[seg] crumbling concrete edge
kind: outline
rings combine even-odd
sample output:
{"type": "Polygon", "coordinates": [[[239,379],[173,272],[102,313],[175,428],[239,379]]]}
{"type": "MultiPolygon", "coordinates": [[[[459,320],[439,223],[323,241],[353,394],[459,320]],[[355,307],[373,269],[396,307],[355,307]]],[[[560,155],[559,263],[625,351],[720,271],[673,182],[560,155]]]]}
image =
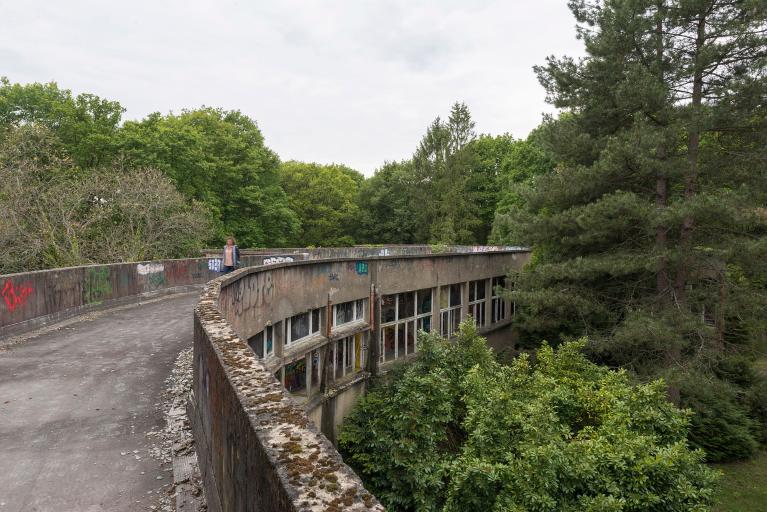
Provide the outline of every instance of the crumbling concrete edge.
{"type": "Polygon", "coordinates": [[[217,301],[222,284],[254,269],[245,269],[207,283],[195,311],[194,366],[193,395],[189,409],[208,506],[212,512],[235,510],[296,511],[384,511],[382,505],[364,487],[359,477],[347,466],[331,443],[308,418],[304,410],[296,404],[281,384],[256,357],[245,341],[240,338],[218,310],[217,301]],[[227,410],[234,403],[235,410],[227,410]]]}

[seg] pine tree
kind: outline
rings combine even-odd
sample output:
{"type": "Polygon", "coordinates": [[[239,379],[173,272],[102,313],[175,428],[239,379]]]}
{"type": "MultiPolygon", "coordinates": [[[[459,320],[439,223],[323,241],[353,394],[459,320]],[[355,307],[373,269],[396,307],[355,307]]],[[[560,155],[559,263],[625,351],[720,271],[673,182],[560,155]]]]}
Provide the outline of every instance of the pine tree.
{"type": "Polygon", "coordinates": [[[476,232],[480,223],[477,208],[467,193],[475,155],[471,144],[476,138],[475,125],[468,108],[465,104],[456,102],[453,106],[447,122],[442,121],[439,117],[429,126],[413,158],[419,201],[417,208],[423,232],[419,238],[435,243],[477,243],[476,232]]]}
{"type": "MultiPolygon", "coordinates": [[[[691,374],[717,374],[731,352],[757,344],[765,329],[760,309],[767,305],[765,286],[767,254],[767,182],[765,171],[767,120],[767,4],[758,0],[610,0],[593,2],[573,1],[569,4],[579,24],[578,35],[584,41],[588,57],[581,60],[551,58],[536,70],[551,102],[568,114],[545,122],[546,141],[560,163],[556,171],[536,179],[511,217],[509,242],[529,244],[535,248],[534,266],[519,276],[513,297],[522,307],[521,323],[526,333],[555,340],[583,334],[591,335],[593,356],[608,364],[626,366],[644,375],[664,374],[671,380],[671,399],[689,404],[695,392],[688,384],[691,374]]],[[[707,446],[711,457],[731,455],[707,446]]],[[[747,455],[751,445],[735,455],[747,455]]]]}

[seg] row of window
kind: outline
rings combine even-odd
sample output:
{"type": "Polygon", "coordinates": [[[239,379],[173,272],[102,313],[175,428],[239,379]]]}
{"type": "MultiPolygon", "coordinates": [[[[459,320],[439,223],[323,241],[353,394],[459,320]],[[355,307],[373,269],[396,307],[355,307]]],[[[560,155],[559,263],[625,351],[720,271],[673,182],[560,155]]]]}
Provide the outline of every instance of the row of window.
{"type": "MultiPolygon", "coordinates": [[[[379,361],[383,363],[406,357],[416,352],[418,331],[431,332],[433,296],[432,288],[381,296],[381,321],[379,343],[379,361]]],[[[320,385],[320,348],[307,353],[305,357],[284,366],[277,374],[287,389],[295,394],[307,390],[307,378],[311,387],[320,385]]],[[[327,349],[332,351],[333,376],[337,379],[363,368],[365,355],[362,346],[362,334],[359,333],[328,344],[327,349]]],[[[445,337],[451,336],[458,330],[463,302],[463,283],[441,286],[439,303],[440,325],[440,334],[445,337]]],[[[295,315],[285,320],[284,345],[288,346],[320,332],[325,307],[295,315]]],[[[365,320],[368,298],[333,305],[331,320],[333,328],[365,320]]],[[[468,282],[468,298],[467,311],[479,327],[485,326],[487,292],[485,279],[468,282]]],[[[504,276],[492,278],[490,294],[491,324],[505,320],[507,316],[507,302],[499,295],[499,291],[504,285],[504,276]]],[[[259,357],[266,357],[274,353],[274,327],[268,326],[249,340],[250,345],[259,357]]]]}

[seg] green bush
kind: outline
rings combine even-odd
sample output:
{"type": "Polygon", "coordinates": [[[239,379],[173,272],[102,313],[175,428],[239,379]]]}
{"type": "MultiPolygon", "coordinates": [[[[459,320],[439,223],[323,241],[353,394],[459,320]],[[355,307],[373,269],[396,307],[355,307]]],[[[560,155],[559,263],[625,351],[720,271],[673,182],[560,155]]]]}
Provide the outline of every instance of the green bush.
{"type": "Polygon", "coordinates": [[[688,437],[692,445],[705,450],[707,461],[714,462],[741,459],[752,456],[758,448],[757,436],[759,431],[759,424],[750,417],[747,405],[740,402],[738,395],[740,391],[737,386],[718,379],[714,376],[692,371],[680,380],[681,405],[696,411],[692,417],[690,432],[688,437]]]}
{"type": "Polygon", "coordinates": [[[679,410],[667,401],[663,381],[633,386],[627,373],[612,371],[589,362],[581,352],[586,341],[565,343],[555,350],[547,346],[538,350],[534,362],[523,354],[510,367],[499,364],[471,324],[465,323],[454,344],[429,334],[419,345],[420,358],[406,368],[399,378],[383,380],[369,391],[346,420],[340,438],[341,451],[369,487],[390,510],[499,511],[683,511],[708,510],[716,474],[702,463],[704,451],[688,449],[686,440],[691,412],[679,410]]]}

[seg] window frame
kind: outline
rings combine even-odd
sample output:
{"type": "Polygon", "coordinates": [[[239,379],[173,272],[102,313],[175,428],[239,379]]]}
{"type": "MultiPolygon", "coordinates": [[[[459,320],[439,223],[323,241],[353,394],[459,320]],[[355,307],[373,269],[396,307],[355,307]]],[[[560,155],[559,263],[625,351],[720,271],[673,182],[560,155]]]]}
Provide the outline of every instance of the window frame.
{"type": "Polygon", "coordinates": [[[322,320],[321,308],[314,308],[305,312],[297,314],[287,318],[285,322],[285,346],[287,347],[294,344],[311,337],[320,331],[322,320]],[[301,337],[294,339],[292,337],[292,326],[294,318],[302,315],[308,315],[308,333],[301,337]]]}
{"type": "Polygon", "coordinates": [[[506,276],[496,276],[491,279],[491,325],[505,321],[507,317],[506,301],[501,295],[497,294],[497,288],[500,287],[506,288],[506,276]]]}
{"type": "Polygon", "coordinates": [[[365,320],[365,311],[368,298],[362,298],[337,304],[333,304],[332,309],[332,316],[333,328],[344,326],[356,322],[365,320]],[[337,310],[339,306],[343,306],[351,304],[352,319],[342,323],[337,323],[337,310]]]}
{"type": "Polygon", "coordinates": [[[487,279],[481,279],[468,282],[469,289],[468,314],[471,315],[475,322],[475,325],[480,328],[485,326],[485,319],[487,295],[487,279]],[[478,298],[478,292],[480,283],[482,286],[482,297],[478,298]],[[472,294],[474,298],[472,301],[472,294]]]}
{"type": "Polygon", "coordinates": [[[258,332],[248,340],[248,344],[250,345],[257,357],[264,359],[270,356],[274,353],[274,325],[266,325],[263,330],[258,332]],[[261,346],[262,355],[259,355],[253,346],[256,343],[261,346]],[[259,335],[261,336],[261,340],[255,340],[259,335]]]}
{"type": "Polygon", "coordinates": [[[457,331],[457,326],[461,320],[461,312],[463,304],[463,283],[452,283],[454,284],[442,285],[440,288],[440,335],[447,338],[452,337],[457,331]],[[458,296],[460,299],[458,304],[453,304],[452,299],[454,286],[458,286],[458,296]],[[443,292],[446,292],[447,303],[447,307],[442,307],[443,299],[442,301],[443,292]]]}
{"type": "Polygon", "coordinates": [[[417,352],[418,326],[422,324],[424,318],[429,318],[429,330],[431,330],[431,319],[434,307],[434,288],[425,288],[383,295],[383,297],[394,297],[394,320],[383,321],[383,304],[381,307],[381,323],[378,328],[379,332],[379,363],[385,363],[408,357],[417,352]],[[400,298],[411,293],[413,308],[413,315],[400,318],[400,298]],[[385,333],[386,328],[392,328],[394,332],[394,357],[386,359],[385,333]],[[419,313],[419,293],[429,291],[431,311],[419,313]],[[405,351],[404,355],[400,355],[400,326],[402,326],[404,339],[403,344],[405,351]],[[413,343],[408,345],[408,337],[412,330],[413,343]],[[408,350],[412,344],[412,350],[408,350]]]}

